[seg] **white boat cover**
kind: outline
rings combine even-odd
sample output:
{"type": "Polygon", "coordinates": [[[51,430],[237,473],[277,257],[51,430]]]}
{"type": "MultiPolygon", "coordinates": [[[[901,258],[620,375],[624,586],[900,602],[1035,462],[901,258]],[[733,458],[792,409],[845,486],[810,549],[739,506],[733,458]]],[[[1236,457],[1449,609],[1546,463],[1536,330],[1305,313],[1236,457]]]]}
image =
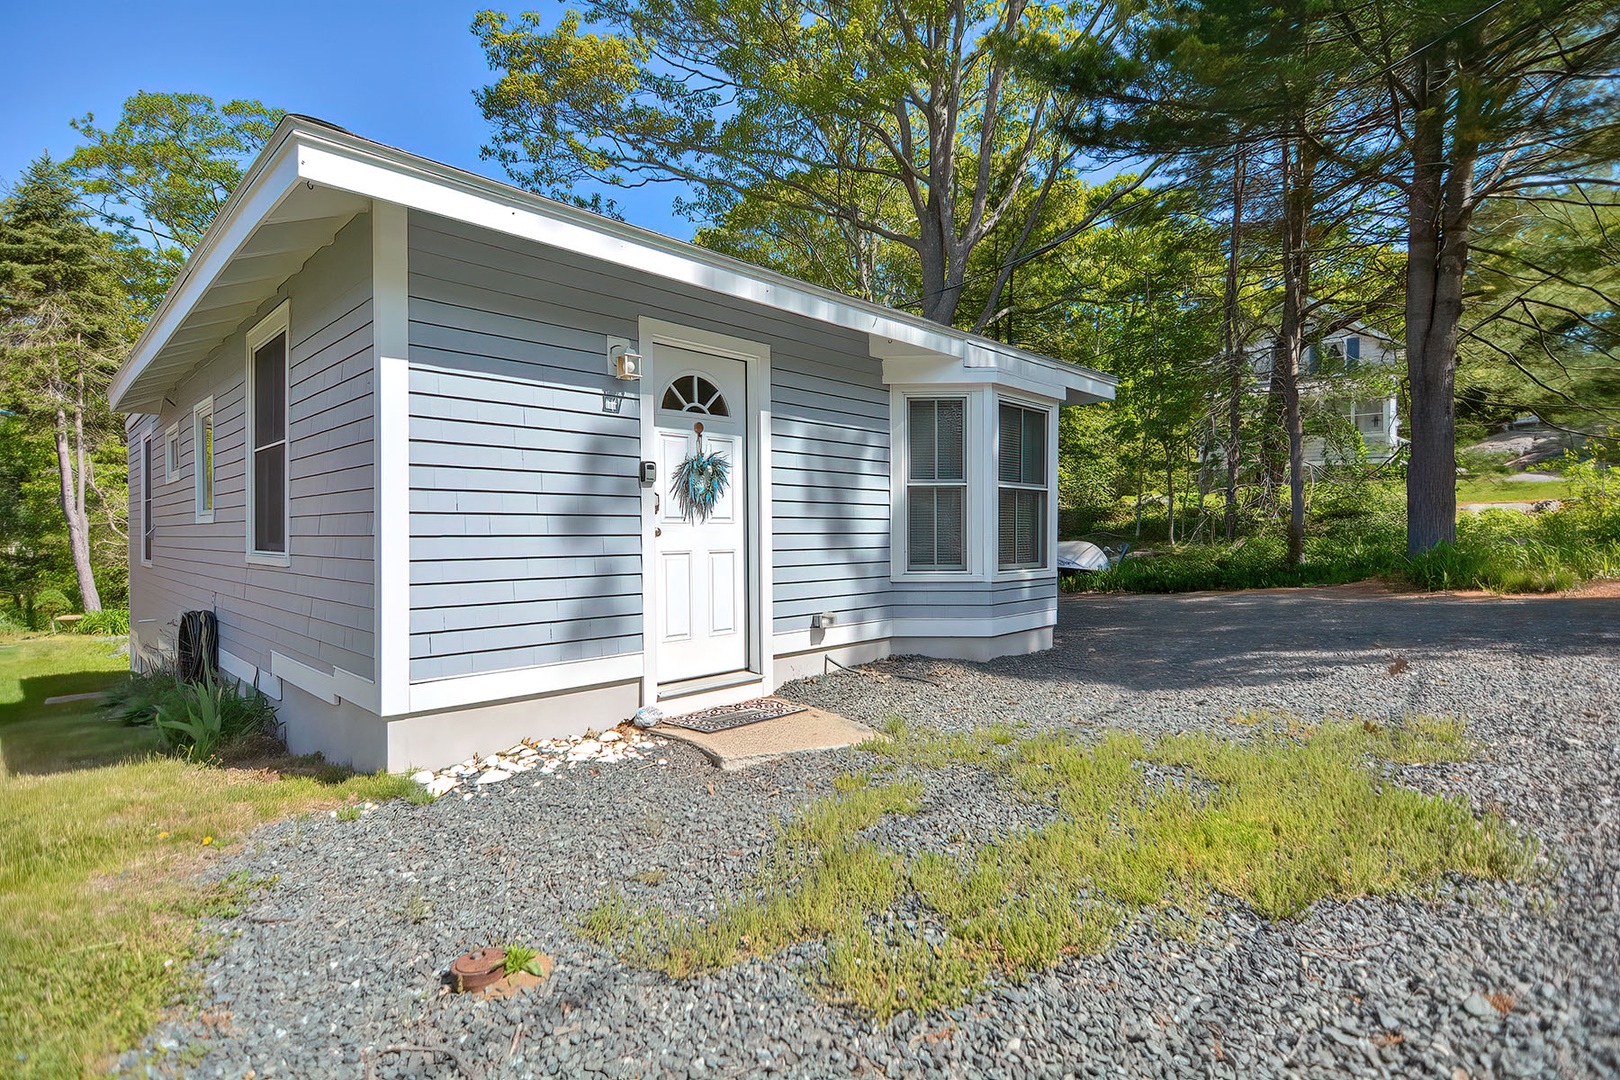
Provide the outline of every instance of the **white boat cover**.
{"type": "Polygon", "coordinates": [[[1094,571],[1106,570],[1110,564],[1109,558],[1101,548],[1086,540],[1060,541],[1057,546],[1057,567],[1061,570],[1094,571]]]}

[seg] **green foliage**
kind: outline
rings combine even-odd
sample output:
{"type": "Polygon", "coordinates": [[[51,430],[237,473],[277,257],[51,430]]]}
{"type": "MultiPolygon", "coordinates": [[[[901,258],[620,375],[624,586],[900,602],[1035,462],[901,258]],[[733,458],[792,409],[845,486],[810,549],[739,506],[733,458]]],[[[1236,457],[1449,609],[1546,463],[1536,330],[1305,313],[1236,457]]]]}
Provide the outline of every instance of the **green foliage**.
{"type": "Polygon", "coordinates": [[[72,628],[74,632],[87,635],[104,636],[123,636],[128,634],[130,629],[130,618],[128,609],[103,609],[102,611],[86,613],[72,628]]]}
{"type": "Polygon", "coordinates": [[[1206,590],[1338,585],[1377,577],[1406,582],[1431,590],[1481,589],[1509,593],[1562,591],[1590,579],[1620,577],[1620,488],[1601,467],[1575,464],[1570,473],[1570,496],[1560,510],[1531,514],[1495,509],[1461,516],[1456,539],[1410,560],[1405,556],[1404,519],[1394,487],[1375,483],[1338,483],[1318,487],[1308,522],[1303,562],[1288,566],[1285,540],[1279,527],[1262,525],[1256,533],[1232,543],[1198,543],[1127,558],[1109,571],[1065,576],[1060,586],[1067,591],[1116,591],[1163,593],[1206,590]]]}
{"type": "Polygon", "coordinates": [[[988,842],[904,857],[857,836],[880,815],[918,810],[917,781],[875,787],[860,773],[839,778],[838,793],[804,809],[789,824],[741,896],[720,899],[714,916],[698,920],[631,908],[616,894],[604,898],[581,922],[580,933],[620,950],[625,958],[682,978],[806,940],[824,940],[826,957],[807,974],[824,997],[887,1017],[959,1006],[997,972],[1015,977],[1051,966],[1068,954],[1107,950],[1124,918],[1146,907],[1163,929],[1193,934],[1216,893],[1237,898],[1272,920],[1297,917],[1318,899],[1423,892],[1449,874],[1512,879],[1530,874],[1539,849],[1495,815],[1475,817],[1464,800],[1424,795],[1385,780],[1380,762],[1460,762],[1476,752],[1460,719],[1418,715],[1389,726],[1349,719],[1314,725],[1276,713],[1235,719],[1251,733],[1242,743],[1195,735],[1168,736],[1151,744],[1129,733],[1105,732],[1090,744],[1060,733],[1020,741],[999,730],[947,737],[894,720],[887,739],[863,747],[886,762],[920,770],[974,765],[1009,786],[1011,796],[1050,804],[1057,814],[1051,822],[988,842]],[[907,896],[923,909],[924,930],[902,929],[889,912],[907,896]]]}
{"type": "Polygon", "coordinates": [[[540,953],[534,948],[517,944],[508,944],[502,947],[505,953],[504,974],[508,976],[520,973],[526,973],[539,976],[545,972],[540,963],[540,953]]]}
{"type": "Polygon", "coordinates": [[[117,722],[132,726],[151,725],[158,731],[164,748],[192,760],[210,760],[223,747],[259,736],[274,736],[278,728],[273,704],[255,689],[243,687],[233,681],[214,677],[191,683],[179,679],[172,669],[159,666],[145,673],[132,674],[127,681],[106,693],[106,701],[117,722]]]}
{"type": "Polygon", "coordinates": [[[615,214],[618,206],[602,192],[672,181],[697,191],[676,208],[710,225],[703,242],[858,295],[882,298],[942,323],[985,328],[1003,316],[1005,286],[1020,258],[1085,231],[1103,211],[1130,203],[1137,181],[1122,182],[1094,205],[1092,218],[1076,216],[1063,189],[1088,191],[1076,178],[1077,153],[1058,133],[1076,110],[1018,65],[1005,43],[1027,35],[1067,40],[1110,31],[1115,12],[1105,6],[1090,25],[1060,4],[997,6],[984,0],[949,7],[909,0],[879,8],[846,0],[827,6],[746,0],[704,7],[635,0],[625,4],[591,2],[561,16],[480,12],[472,26],[496,79],[476,96],[492,135],[485,150],[521,185],[615,214]]]}
{"type": "Polygon", "coordinates": [[[101,607],[95,569],[124,562],[128,548],[120,524],[124,516],[122,428],[107,409],[106,388],[136,329],[124,278],[126,264],[110,236],[86,222],[78,193],[61,167],[43,158],[31,165],[0,207],[0,362],[6,377],[0,384],[0,470],[16,485],[0,497],[0,523],[18,529],[16,549],[1,564],[13,594],[28,594],[47,584],[72,585],[86,611],[101,607]]]}
{"type": "Polygon", "coordinates": [[[56,616],[72,612],[75,606],[65,593],[55,588],[45,588],[34,596],[34,609],[44,623],[56,616]]]}
{"type": "Polygon", "coordinates": [[[86,141],[63,164],[97,206],[102,218],[122,234],[122,246],[132,261],[132,284],[145,309],[155,304],[243,176],[244,167],[269,138],[284,113],[250,100],[234,100],[220,105],[204,94],[138,92],[125,100],[118,121],[110,130],[97,126],[93,113],[71,122],[73,127],[86,141]]]}

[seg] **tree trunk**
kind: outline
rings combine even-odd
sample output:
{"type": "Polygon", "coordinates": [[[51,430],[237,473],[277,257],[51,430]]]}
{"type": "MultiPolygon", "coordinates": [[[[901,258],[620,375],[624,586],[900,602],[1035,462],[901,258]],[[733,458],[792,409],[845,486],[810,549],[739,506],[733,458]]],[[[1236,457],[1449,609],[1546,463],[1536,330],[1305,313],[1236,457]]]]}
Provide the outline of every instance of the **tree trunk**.
{"type": "Polygon", "coordinates": [[[1174,545],[1176,537],[1175,530],[1174,461],[1171,444],[1167,442],[1164,445],[1166,475],[1166,496],[1168,539],[1169,544],[1174,545]]]}
{"type": "Polygon", "coordinates": [[[1225,537],[1228,542],[1235,540],[1238,516],[1237,495],[1241,461],[1241,403],[1247,374],[1238,340],[1240,247],[1246,165],[1245,153],[1240,149],[1234,159],[1232,210],[1223,310],[1223,333],[1226,356],[1229,394],[1226,441],[1225,537]]]}
{"type": "Polygon", "coordinates": [[[1303,431],[1298,384],[1299,365],[1304,335],[1303,314],[1308,303],[1311,253],[1308,239],[1315,161],[1305,138],[1284,141],[1280,154],[1284,236],[1283,253],[1283,298],[1280,330],[1274,357],[1274,373],[1278,373],[1289,449],[1290,517],[1288,531],[1288,565],[1295,566],[1302,564],[1305,521],[1304,490],[1303,431]]]}
{"type": "Polygon", "coordinates": [[[1480,100],[1465,78],[1458,76],[1461,87],[1453,87],[1443,58],[1433,52],[1419,60],[1417,80],[1422,96],[1413,121],[1413,167],[1409,192],[1406,328],[1407,365],[1411,398],[1407,492],[1409,558],[1456,538],[1455,369],[1464,282],[1469,254],[1473,195],[1472,180],[1479,150],[1472,134],[1480,111],[1480,100]],[[1449,155],[1446,135],[1448,111],[1456,109],[1449,155]]]}
{"type": "Polygon", "coordinates": [[[59,405],[56,411],[55,440],[59,476],[60,502],[64,515],[79,589],[85,611],[101,611],[101,605],[93,574],[90,557],[87,520],[80,507],[76,507],[74,494],[76,486],[72,453],[69,443],[68,422],[65,408],[59,405]]]}

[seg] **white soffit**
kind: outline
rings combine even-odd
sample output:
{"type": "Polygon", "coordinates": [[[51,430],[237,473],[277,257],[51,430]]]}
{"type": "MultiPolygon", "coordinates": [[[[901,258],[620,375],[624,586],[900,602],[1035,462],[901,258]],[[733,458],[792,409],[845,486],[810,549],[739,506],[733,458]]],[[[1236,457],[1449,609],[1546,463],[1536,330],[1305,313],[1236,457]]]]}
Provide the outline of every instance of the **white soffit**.
{"type": "Polygon", "coordinates": [[[115,378],[110,398],[117,411],[157,411],[165,394],[239,326],[349,220],[374,199],[473,224],[869,335],[875,359],[952,359],[970,382],[987,375],[1045,387],[1050,396],[1074,403],[1112,399],[1115,378],[859,300],[366,140],[308,118],[286,118],[198,247],[115,378]]]}

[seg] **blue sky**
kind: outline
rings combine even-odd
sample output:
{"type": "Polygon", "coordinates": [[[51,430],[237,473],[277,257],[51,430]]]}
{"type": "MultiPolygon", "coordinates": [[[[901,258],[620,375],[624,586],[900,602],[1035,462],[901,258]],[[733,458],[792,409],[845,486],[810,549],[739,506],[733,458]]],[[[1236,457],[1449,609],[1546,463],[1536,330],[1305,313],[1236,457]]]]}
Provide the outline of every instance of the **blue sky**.
{"type": "MultiPolygon", "coordinates": [[[[63,158],[78,144],[68,121],[92,111],[103,126],[115,124],[124,98],[138,90],[206,93],[219,101],[246,98],[328,120],[361,135],[475,172],[504,179],[499,166],[478,158],[488,130],[471,96],[492,77],[469,27],[481,4],[436,3],[417,0],[286,0],[275,6],[189,0],[86,0],[0,0],[0,14],[10,45],[0,75],[0,185],[9,186],[28,163],[44,151],[63,158]]],[[[657,187],[618,195],[624,213],[633,222],[686,240],[693,224],[669,212],[675,188],[657,187]]],[[[536,8],[561,14],[563,5],[530,2],[502,9],[536,8]]]]}

